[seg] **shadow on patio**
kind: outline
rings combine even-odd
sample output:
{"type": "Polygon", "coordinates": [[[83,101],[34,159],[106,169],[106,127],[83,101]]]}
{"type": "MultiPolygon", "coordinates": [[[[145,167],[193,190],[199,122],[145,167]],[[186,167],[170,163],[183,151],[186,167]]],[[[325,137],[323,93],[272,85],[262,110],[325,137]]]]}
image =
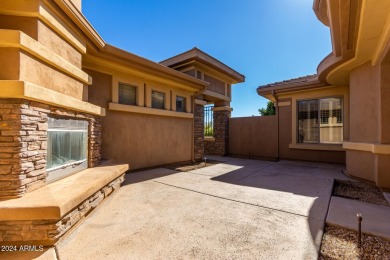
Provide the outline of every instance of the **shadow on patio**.
{"type": "MultiPolygon", "coordinates": [[[[252,195],[246,194],[248,190],[243,191],[240,197],[258,206],[304,217],[306,217],[314,245],[319,249],[322,237],[324,225],[328,209],[333,186],[333,178],[343,179],[347,178],[342,173],[343,165],[293,161],[268,162],[231,158],[225,158],[224,166],[220,165],[219,168],[225,168],[225,173],[221,174],[216,174],[209,180],[258,189],[260,191],[255,191],[251,188],[252,195]]],[[[201,173],[201,171],[195,171],[195,173],[201,173]]]]}
{"type": "Polygon", "coordinates": [[[100,252],[113,257],[121,257],[161,259],[167,258],[210,259],[244,258],[253,259],[317,259],[323,227],[334,179],[321,177],[327,172],[339,171],[340,166],[315,165],[300,165],[296,162],[270,162],[218,157],[222,163],[188,172],[177,172],[164,168],[160,168],[127,174],[123,187],[103,206],[96,211],[92,217],[66,240],[58,245],[58,252],[62,259],[73,259],[81,256],[85,258],[96,256],[100,252]],[[90,244],[96,245],[91,249],[90,244]]]}

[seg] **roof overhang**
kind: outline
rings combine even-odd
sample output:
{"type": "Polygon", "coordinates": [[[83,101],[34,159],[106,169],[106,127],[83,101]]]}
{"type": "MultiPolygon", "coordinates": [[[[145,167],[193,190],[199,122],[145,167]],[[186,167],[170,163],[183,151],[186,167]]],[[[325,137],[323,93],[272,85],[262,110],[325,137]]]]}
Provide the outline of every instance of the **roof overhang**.
{"type": "Polygon", "coordinates": [[[148,78],[159,82],[163,82],[172,86],[197,92],[205,90],[209,85],[209,83],[193,77],[178,71],[155,62],[131,53],[116,47],[107,44],[100,50],[87,50],[87,54],[83,60],[83,67],[92,69],[107,68],[128,73],[131,73],[138,76],[148,78]]]}
{"type": "Polygon", "coordinates": [[[312,75],[288,80],[269,84],[257,87],[257,93],[262,96],[270,100],[275,101],[275,96],[286,93],[307,90],[314,89],[326,86],[327,84],[323,83],[318,79],[317,75],[312,75]]]}
{"type": "Polygon", "coordinates": [[[170,58],[160,62],[160,64],[173,68],[177,69],[183,66],[186,66],[190,64],[198,64],[201,66],[205,66],[217,71],[221,73],[226,77],[230,79],[229,81],[233,84],[240,83],[245,81],[245,76],[239,73],[233,69],[211,56],[197,48],[194,48],[190,50],[170,58]]]}
{"type": "Polygon", "coordinates": [[[345,1],[315,0],[313,8],[319,20],[330,27],[332,40],[332,53],[325,58],[319,65],[317,69],[318,74],[321,81],[334,85],[349,85],[349,73],[355,68],[365,63],[370,62],[374,66],[380,63],[383,59],[387,51],[388,44],[390,40],[390,0],[379,0],[375,1],[367,0],[355,0],[345,1]],[[326,12],[328,18],[323,18],[326,12]],[[329,19],[329,23],[325,22],[329,19]]]}

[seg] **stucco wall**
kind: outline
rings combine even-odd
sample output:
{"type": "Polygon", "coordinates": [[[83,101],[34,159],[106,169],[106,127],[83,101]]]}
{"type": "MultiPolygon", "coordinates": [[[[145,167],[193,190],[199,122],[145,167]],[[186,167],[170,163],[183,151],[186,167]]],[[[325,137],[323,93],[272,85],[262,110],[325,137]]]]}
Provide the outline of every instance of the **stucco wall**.
{"type": "Polygon", "coordinates": [[[81,69],[81,54],[75,49],[66,41],[60,36],[47,26],[39,20],[38,25],[38,42],[39,42],[49,48],[54,52],[71,63],[81,69]]]}
{"type": "Polygon", "coordinates": [[[116,161],[130,164],[130,169],[135,169],[191,160],[192,124],[192,119],[187,119],[131,113],[109,111],[103,121],[103,125],[102,130],[103,134],[102,153],[103,158],[112,159],[116,161]]]}
{"type": "Polygon", "coordinates": [[[78,99],[82,100],[83,96],[83,84],[77,80],[66,75],[43,62],[38,60],[31,55],[21,50],[20,57],[20,75],[19,79],[27,81],[38,85],[78,99]]]}
{"type": "Polygon", "coordinates": [[[379,102],[380,96],[380,71],[379,67],[372,67],[371,63],[367,63],[352,71],[350,75],[350,109],[351,113],[350,118],[350,141],[357,142],[379,142],[379,126],[380,114],[378,113],[380,104],[379,102]]]}
{"type": "Polygon", "coordinates": [[[381,123],[381,143],[388,144],[390,144],[390,105],[389,107],[390,96],[390,50],[387,55],[387,59],[382,63],[381,70],[381,83],[382,81],[381,90],[381,103],[380,107],[381,113],[380,113],[382,125],[381,123]]]}
{"type": "MultiPolygon", "coordinates": [[[[43,45],[49,48],[54,52],[74,65],[80,68],[81,66],[81,54],[75,49],[63,38],[56,32],[55,32],[44,23],[37,18],[33,17],[29,17],[6,15],[0,15],[0,29],[20,30],[43,45]]],[[[70,31],[68,33],[74,33],[70,31]]]]}
{"type": "Polygon", "coordinates": [[[375,167],[375,156],[373,153],[369,152],[362,151],[348,150],[346,153],[346,158],[347,172],[349,175],[364,179],[375,182],[376,165],[375,167]]]}
{"type": "MultiPolygon", "coordinates": [[[[358,144],[361,143],[370,145],[372,144],[376,145],[378,144],[386,146],[390,143],[390,136],[389,132],[390,126],[390,109],[388,103],[390,96],[389,84],[390,82],[389,70],[390,72],[389,57],[383,63],[373,67],[370,62],[353,69],[350,75],[350,98],[351,96],[350,109],[351,113],[350,122],[351,127],[350,134],[350,141],[358,144]]],[[[390,187],[389,160],[390,156],[387,154],[376,153],[370,150],[362,150],[355,146],[355,149],[351,149],[347,150],[347,170],[348,174],[364,179],[375,182],[378,186],[388,188],[390,187]]]]}
{"type": "Polygon", "coordinates": [[[38,30],[38,18],[32,17],[13,16],[11,15],[0,15],[0,28],[2,29],[19,30],[30,36],[32,38],[37,40],[38,30]]]}
{"type": "Polygon", "coordinates": [[[8,80],[19,79],[20,69],[19,63],[20,55],[20,51],[14,48],[0,48],[0,80],[8,80]]]}
{"type": "Polygon", "coordinates": [[[229,154],[236,155],[252,158],[256,157],[275,158],[277,157],[277,131],[275,131],[277,127],[277,120],[276,116],[265,116],[261,117],[257,116],[258,117],[250,117],[230,118],[229,123],[229,134],[230,138],[229,145],[229,154]]]}
{"type": "Polygon", "coordinates": [[[12,2],[8,1],[1,7],[11,12],[16,8],[21,10],[20,16],[10,15],[0,15],[0,29],[6,29],[2,33],[5,35],[12,35],[5,39],[7,45],[7,40],[13,42],[12,48],[4,47],[0,49],[0,65],[2,69],[0,73],[0,79],[7,80],[18,80],[30,82],[35,84],[81,100],[83,99],[84,85],[87,82],[85,74],[83,80],[68,71],[80,73],[75,68],[64,61],[64,60],[81,69],[81,53],[74,48],[62,35],[69,34],[74,36],[79,40],[74,31],[41,1],[31,1],[27,4],[19,1],[12,2]],[[40,9],[50,21],[58,21],[62,29],[58,28],[58,32],[51,28],[40,19],[36,17],[22,17],[32,10],[40,9]],[[17,31],[22,31],[19,37],[23,40],[16,40],[17,31]]]}
{"type": "MultiPolygon", "coordinates": [[[[131,170],[183,161],[187,161],[191,160],[192,154],[192,128],[193,120],[191,119],[173,117],[142,114],[107,110],[106,116],[104,117],[102,127],[102,157],[105,159],[111,159],[120,162],[129,163],[131,170]]],[[[93,83],[89,90],[89,102],[103,107],[108,108],[108,103],[112,101],[111,94],[112,80],[112,76],[88,69],[84,70],[93,78],[93,83]]]]}
{"type": "MultiPolygon", "coordinates": [[[[278,139],[278,133],[277,129],[278,125],[277,116],[266,116],[262,117],[230,118],[230,143],[229,150],[230,154],[248,157],[255,157],[274,158],[278,157],[277,151],[278,139]]],[[[279,159],[302,160],[345,164],[345,151],[333,151],[306,149],[297,149],[288,147],[293,143],[292,130],[292,105],[279,106],[279,159]]],[[[291,102],[291,99],[284,99],[283,102],[291,102]]]]}

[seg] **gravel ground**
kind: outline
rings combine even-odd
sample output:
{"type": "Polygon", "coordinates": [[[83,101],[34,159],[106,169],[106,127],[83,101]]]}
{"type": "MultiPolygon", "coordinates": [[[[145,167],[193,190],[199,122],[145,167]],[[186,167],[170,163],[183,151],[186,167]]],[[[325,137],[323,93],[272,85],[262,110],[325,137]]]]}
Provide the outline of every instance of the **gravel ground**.
{"type": "Polygon", "coordinates": [[[380,238],[362,234],[362,247],[360,250],[357,246],[357,233],[353,231],[341,228],[335,227],[326,227],[321,246],[320,256],[319,259],[321,260],[346,259],[365,259],[386,260],[390,259],[390,242],[380,238]]]}
{"type": "Polygon", "coordinates": [[[207,161],[206,163],[202,161],[200,162],[181,163],[177,164],[170,165],[165,167],[166,168],[173,170],[185,172],[202,168],[215,165],[221,162],[218,161],[208,160],[207,161]]]}
{"type": "Polygon", "coordinates": [[[333,196],[337,196],[342,197],[353,199],[373,204],[389,206],[389,204],[384,197],[382,192],[376,186],[361,182],[357,181],[347,181],[335,180],[333,192],[333,196]]]}

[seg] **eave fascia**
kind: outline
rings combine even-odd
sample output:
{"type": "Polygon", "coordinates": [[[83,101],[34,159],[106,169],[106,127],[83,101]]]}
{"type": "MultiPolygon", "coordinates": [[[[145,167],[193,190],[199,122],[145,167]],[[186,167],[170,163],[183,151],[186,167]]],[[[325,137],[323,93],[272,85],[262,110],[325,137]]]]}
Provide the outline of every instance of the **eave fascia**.
{"type": "Polygon", "coordinates": [[[153,78],[157,81],[162,80],[173,82],[176,85],[186,86],[187,89],[198,92],[206,90],[209,85],[209,83],[160,64],[128,52],[110,45],[106,44],[102,50],[86,55],[85,60],[91,60],[94,62],[89,62],[88,68],[93,69],[93,63],[100,63],[107,67],[124,72],[128,71],[132,71],[144,77],[153,78]]]}
{"type": "Polygon", "coordinates": [[[223,74],[227,77],[231,79],[232,84],[240,83],[245,81],[245,76],[241,74],[225,64],[204,52],[197,48],[194,48],[188,51],[177,55],[160,62],[162,64],[169,67],[176,68],[188,63],[195,61],[195,62],[211,68],[223,74]]]}
{"type": "MultiPolygon", "coordinates": [[[[231,79],[231,81],[230,79],[231,84],[235,84],[245,82],[245,76],[233,70],[235,72],[231,72],[227,73],[227,71],[212,63],[208,62],[203,59],[196,57],[194,60],[200,64],[204,66],[210,67],[210,68],[215,70],[222,74],[231,79]]],[[[232,70],[231,68],[228,69],[232,70]]]]}
{"type": "Polygon", "coordinates": [[[272,95],[284,94],[287,93],[299,91],[319,88],[327,86],[327,84],[323,83],[318,80],[314,81],[308,82],[304,84],[294,84],[282,86],[261,87],[257,88],[257,91],[258,95],[268,98],[267,96],[272,95]]]}

